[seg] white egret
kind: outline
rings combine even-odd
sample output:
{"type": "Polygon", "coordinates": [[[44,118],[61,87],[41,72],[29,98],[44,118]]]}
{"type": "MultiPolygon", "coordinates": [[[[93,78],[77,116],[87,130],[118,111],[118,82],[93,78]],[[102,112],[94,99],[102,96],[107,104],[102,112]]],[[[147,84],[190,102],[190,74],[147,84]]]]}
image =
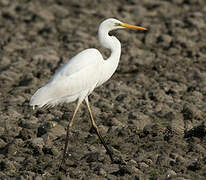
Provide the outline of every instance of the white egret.
{"type": "Polygon", "coordinates": [[[47,106],[53,106],[64,102],[69,103],[77,100],[77,105],[72,117],[68,125],[63,156],[62,163],[66,157],[68,146],[68,139],[73,122],[76,114],[84,99],[89,111],[92,126],[100,140],[110,157],[111,161],[113,161],[112,154],[100,134],[96,124],[94,120],[88,99],[88,97],[93,91],[97,87],[98,87],[108,80],[113,74],[117,68],[119,62],[121,51],[121,44],[117,38],[108,34],[112,30],[124,28],[136,29],[143,30],[148,30],[145,28],[128,24],[122,22],[113,18],[109,18],[102,22],[99,27],[98,33],[98,37],[100,42],[102,46],[111,50],[111,56],[106,60],[104,60],[100,52],[96,49],[87,49],[81,52],[72,58],[54,74],[46,85],[37,90],[35,94],[31,97],[30,104],[33,108],[36,106],[40,107],[47,106]]]}

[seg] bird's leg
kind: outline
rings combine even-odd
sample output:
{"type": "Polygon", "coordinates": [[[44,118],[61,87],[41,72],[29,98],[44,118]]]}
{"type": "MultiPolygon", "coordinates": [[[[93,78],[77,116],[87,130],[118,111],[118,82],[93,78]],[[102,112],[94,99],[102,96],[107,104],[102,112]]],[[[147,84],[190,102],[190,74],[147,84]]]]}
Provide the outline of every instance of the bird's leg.
{"type": "Polygon", "coordinates": [[[67,127],[67,131],[66,136],[65,145],[63,155],[62,161],[60,165],[60,166],[64,163],[66,156],[68,148],[69,137],[70,131],[71,126],[72,128],[73,122],[74,120],[77,112],[81,103],[82,102],[78,102],[78,103],[74,112],[72,118],[69,123],[67,127]]]}
{"type": "Polygon", "coordinates": [[[114,161],[112,155],[112,153],[106,144],[100,133],[96,124],[93,117],[91,109],[89,104],[88,97],[85,99],[90,115],[91,122],[92,124],[93,129],[94,127],[95,132],[99,138],[101,142],[105,148],[107,152],[108,153],[110,158],[113,163],[114,161]]]}

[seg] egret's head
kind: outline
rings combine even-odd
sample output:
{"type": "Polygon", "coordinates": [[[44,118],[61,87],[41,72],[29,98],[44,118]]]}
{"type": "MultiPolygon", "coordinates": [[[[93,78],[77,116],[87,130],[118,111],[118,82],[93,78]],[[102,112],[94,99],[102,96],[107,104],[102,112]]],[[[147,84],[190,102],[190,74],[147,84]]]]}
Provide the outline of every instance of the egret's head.
{"type": "Polygon", "coordinates": [[[100,24],[100,28],[101,28],[109,32],[109,31],[117,29],[128,28],[132,29],[147,30],[146,28],[138,26],[136,26],[124,23],[118,20],[113,18],[110,18],[105,20],[100,24]]]}

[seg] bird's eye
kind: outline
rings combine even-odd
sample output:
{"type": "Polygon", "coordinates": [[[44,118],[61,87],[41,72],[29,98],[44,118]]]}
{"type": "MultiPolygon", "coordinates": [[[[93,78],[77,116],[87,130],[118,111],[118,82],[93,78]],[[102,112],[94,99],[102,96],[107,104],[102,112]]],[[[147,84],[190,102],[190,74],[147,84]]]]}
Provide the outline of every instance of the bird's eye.
{"type": "Polygon", "coordinates": [[[115,26],[121,26],[121,24],[119,23],[115,23],[115,26]]]}

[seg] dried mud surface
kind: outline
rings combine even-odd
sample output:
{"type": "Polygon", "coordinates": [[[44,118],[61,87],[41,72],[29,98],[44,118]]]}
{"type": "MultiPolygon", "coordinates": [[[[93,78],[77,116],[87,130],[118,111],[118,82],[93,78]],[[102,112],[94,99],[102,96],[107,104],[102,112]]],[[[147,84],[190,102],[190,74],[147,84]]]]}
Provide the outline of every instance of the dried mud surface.
{"type": "Polygon", "coordinates": [[[85,1],[67,0],[63,1],[57,0],[36,1],[26,0],[0,0],[0,179],[7,179],[106,179],[152,179],[206,179],[206,55],[206,0],[182,0],[160,1],[142,0],[113,1],[89,0],[85,1]],[[71,57],[86,48],[95,47],[101,50],[106,58],[109,53],[102,48],[97,39],[98,26],[101,21],[110,17],[115,17],[122,21],[147,27],[149,31],[145,33],[128,30],[122,30],[114,33],[122,43],[122,54],[118,70],[108,82],[94,91],[90,98],[93,112],[98,126],[105,140],[120,161],[112,164],[102,145],[91,129],[88,112],[85,104],[82,105],[73,126],[69,142],[69,155],[64,166],[64,171],[59,171],[58,167],[63,149],[66,127],[75,107],[75,103],[59,106],[45,110],[41,109],[33,110],[28,106],[29,100],[34,92],[40,87],[45,84],[53,73],[71,57]]]}

